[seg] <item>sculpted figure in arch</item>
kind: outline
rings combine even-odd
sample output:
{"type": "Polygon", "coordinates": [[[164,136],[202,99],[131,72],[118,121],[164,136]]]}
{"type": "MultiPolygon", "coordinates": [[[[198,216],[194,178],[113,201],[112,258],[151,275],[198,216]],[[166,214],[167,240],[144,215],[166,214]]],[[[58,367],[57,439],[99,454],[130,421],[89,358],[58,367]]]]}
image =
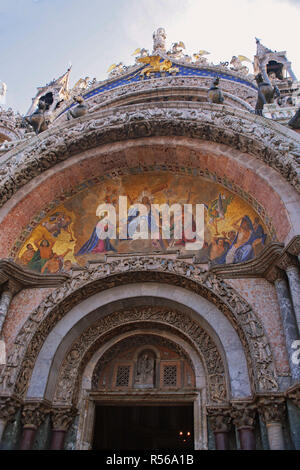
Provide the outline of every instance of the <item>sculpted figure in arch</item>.
{"type": "Polygon", "coordinates": [[[155,363],[155,359],[152,353],[145,350],[138,358],[135,384],[140,386],[153,387],[154,385],[154,375],[155,363]]]}

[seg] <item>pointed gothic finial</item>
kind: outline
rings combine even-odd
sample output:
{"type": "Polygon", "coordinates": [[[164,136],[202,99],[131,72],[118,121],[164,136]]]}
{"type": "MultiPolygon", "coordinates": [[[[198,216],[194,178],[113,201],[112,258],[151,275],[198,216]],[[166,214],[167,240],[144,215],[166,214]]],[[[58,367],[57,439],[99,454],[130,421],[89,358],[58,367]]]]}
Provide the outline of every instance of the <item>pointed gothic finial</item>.
{"type": "Polygon", "coordinates": [[[261,57],[265,55],[266,53],[270,53],[273,51],[262,44],[260,39],[256,37],[255,40],[256,40],[257,48],[257,56],[261,57]]]}

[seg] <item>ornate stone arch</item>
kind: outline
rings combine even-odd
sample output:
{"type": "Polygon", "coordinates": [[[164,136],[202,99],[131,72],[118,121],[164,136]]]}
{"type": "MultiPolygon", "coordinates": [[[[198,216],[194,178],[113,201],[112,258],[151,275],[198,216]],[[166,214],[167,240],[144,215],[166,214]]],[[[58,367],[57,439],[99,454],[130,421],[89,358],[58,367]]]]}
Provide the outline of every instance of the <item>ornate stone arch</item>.
{"type": "Polygon", "coordinates": [[[57,127],[53,127],[33,139],[22,147],[17,147],[6,155],[0,189],[1,207],[23,186],[37,176],[59,163],[82,151],[94,148],[104,144],[154,136],[182,136],[225,144],[254,156],[279,172],[296,190],[300,193],[299,174],[299,164],[300,152],[299,137],[285,127],[271,121],[266,123],[265,119],[229,107],[196,103],[190,104],[178,103],[175,108],[173,103],[142,103],[118,109],[111,109],[93,113],[82,118],[59,126],[59,133],[57,127]]]}
{"type": "Polygon", "coordinates": [[[171,333],[178,338],[190,344],[201,358],[201,362],[204,366],[208,383],[207,384],[208,401],[212,403],[223,403],[229,399],[228,386],[226,379],[226,367],[223,359],[216,345],[210,336],[197,322],[178,311],[165,307],[146,306],[137,308],[127,309],[105,317],[85,330],[83,334],[73,343],[61,365],[57,379],[54,397],[54,404],[77,404],[82,373],[86,365],[94,353],[111,338],[117,337],[122,332],[131,332],[137,329],[146,333],[151,326],[157,332],[167,336],[171,333]]]}
{"type": "Polygon", "coordinates": [[[75,272],[71,279],[60,288],[52,292],[29,317],[16,338],[13,352],[10,356],[1,377],[2,388],[9,393],[15,393],[21,397],[25,395],[36,358],[43,344],[53,327],[73,306],[97,292],[105,290],[115,286],[139,282],[160,282],[182,287],[196,293],[212,302],[229,320],[236,330],[245,349],[247,357],[250,378],[252,382],[253,391],[266,392],[278,389],[275,368],[269,343],[262,326],[248,303],[230,286],[213,274],[203,271],[198,267],[180,260],[175,260],[165,257],[133,256],[97,265],[91,265],[85,269],[75,272]]]}

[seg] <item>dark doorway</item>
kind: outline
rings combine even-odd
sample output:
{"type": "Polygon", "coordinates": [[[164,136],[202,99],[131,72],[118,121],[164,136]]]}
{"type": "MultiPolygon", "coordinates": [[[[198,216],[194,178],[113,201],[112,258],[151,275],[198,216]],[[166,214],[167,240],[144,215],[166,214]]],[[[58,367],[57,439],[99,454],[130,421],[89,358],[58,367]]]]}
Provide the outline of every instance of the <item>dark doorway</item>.
{"type": "Polygon", "coordinates": [[[142,449],[147,450],[156,449],[185,449],[190,450],[194,449],[193,422],[193,405],[186,405],[180,406],[96,406],[93,449],[98,450],[123,450],[142,449]]]}

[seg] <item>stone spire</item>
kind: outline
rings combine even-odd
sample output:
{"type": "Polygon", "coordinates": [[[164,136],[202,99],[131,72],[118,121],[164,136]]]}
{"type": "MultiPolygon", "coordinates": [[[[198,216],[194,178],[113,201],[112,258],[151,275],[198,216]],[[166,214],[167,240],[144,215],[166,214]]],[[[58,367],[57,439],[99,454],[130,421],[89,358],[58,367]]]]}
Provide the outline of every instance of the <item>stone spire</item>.
{"type": "Polygon", "coordinates": [[[288,60],[286,56],[286,51],[273,51],[262,44],[258,38],[255,38],[257,47],[256,55],[254,57],[254,75],[261,73],[263,78],[265,82],[271,83],[272,76],[280,80],[285,80],[285,75],[294,81],[298,81],[296,77],[292,70],[291,64],[288,60]]]}
{"type": "Polygon", "coordinates": [[[27,115],[31,115],[36,109],[38,105],[40,99],[44,100],[47,104],[47,109],[51,112],[55,109],[60,102],[69,99],[69,79],[71,70],[70,66],[65,73],[57,79],[53,79],[50,83],[42,87],[38,87],[38,91],[36,95],[32,100],[32,104],[27,113],[27,115]]]}

